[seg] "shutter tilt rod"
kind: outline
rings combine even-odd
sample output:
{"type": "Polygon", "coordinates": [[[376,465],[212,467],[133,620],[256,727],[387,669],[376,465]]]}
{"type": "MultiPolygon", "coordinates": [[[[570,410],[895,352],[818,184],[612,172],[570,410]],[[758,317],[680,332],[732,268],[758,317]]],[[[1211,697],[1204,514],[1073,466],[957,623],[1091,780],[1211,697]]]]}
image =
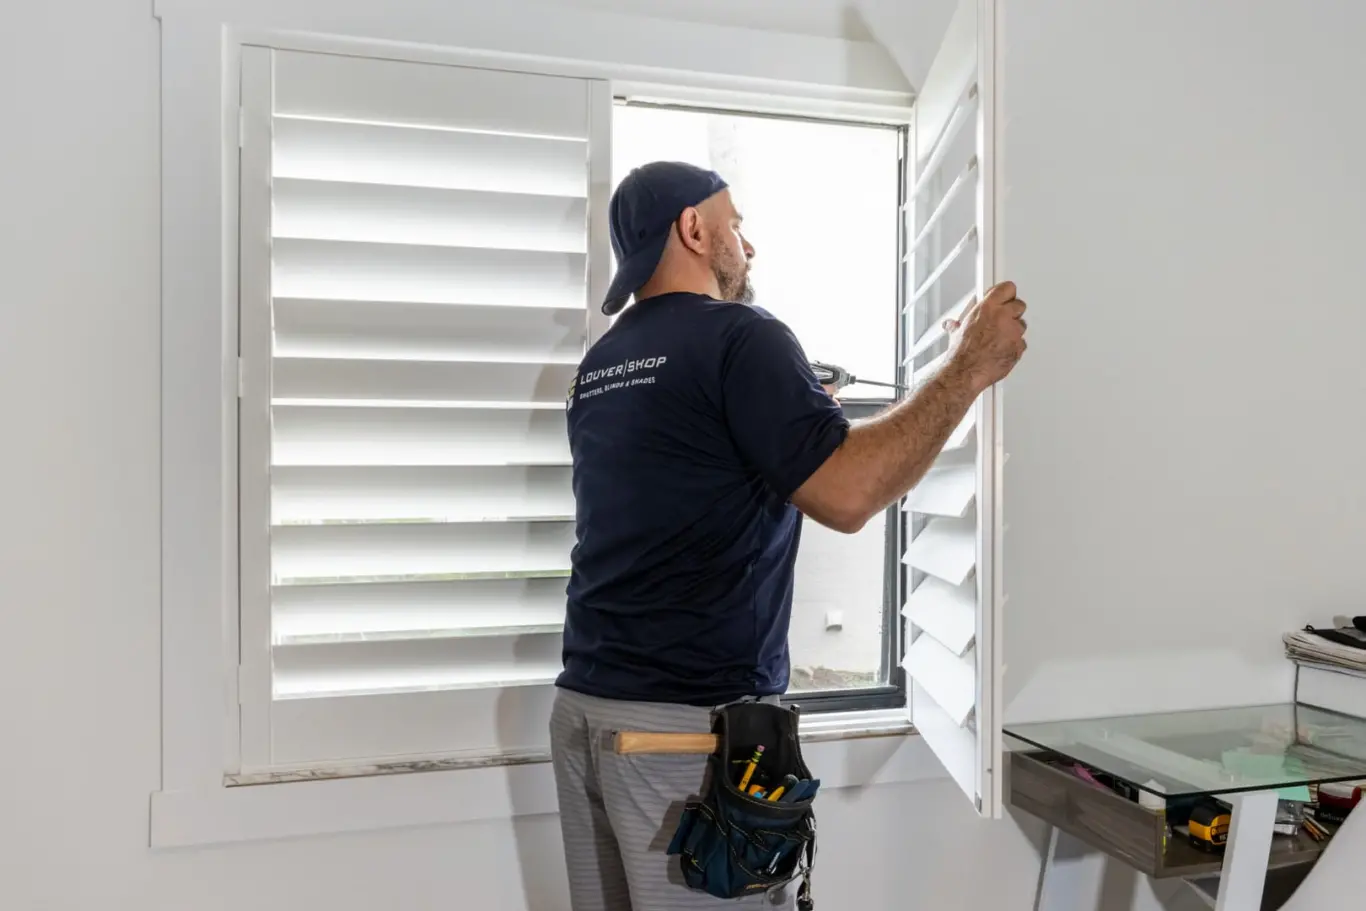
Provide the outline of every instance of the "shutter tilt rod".
{"type": "Polygon", "coordinates": [[[833,386],[836,392],[855,383],[895,389],[899,391],[904,391],[906,387],[900,384],[867,380],[855,376],[845,369],[836,365],[811,360],[810,366],[822,386],[833,386]]]}

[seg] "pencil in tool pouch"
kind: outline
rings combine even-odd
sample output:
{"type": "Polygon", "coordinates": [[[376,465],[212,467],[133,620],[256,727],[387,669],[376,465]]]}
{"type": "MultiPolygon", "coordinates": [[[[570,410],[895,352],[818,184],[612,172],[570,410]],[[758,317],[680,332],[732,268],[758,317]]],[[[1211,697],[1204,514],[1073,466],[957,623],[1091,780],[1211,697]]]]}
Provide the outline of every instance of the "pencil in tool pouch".
{"type": "Polygon", "coordinates": [[[811,799],[769,801],[748,794],[740,786],[753,787],[756,780],[767,789],[779,787],[789,776],[805,783],[813,778],[802,757],[798,735],[798,711],[769,703],[747,702],[725,706],[713,714],[713,731],[719,739],[719,750],[709,758],[710,772],[704,795],[687,803],[667,853],[678,856],[683,878],[687,886],[726,900],[760,893],[802,878],[797,900],[799,911],[811,911],[810,876],[815,854],[815,821],[811,799]],[[752,762],[759,745],[765,746],[757,763],[752,762]]]}

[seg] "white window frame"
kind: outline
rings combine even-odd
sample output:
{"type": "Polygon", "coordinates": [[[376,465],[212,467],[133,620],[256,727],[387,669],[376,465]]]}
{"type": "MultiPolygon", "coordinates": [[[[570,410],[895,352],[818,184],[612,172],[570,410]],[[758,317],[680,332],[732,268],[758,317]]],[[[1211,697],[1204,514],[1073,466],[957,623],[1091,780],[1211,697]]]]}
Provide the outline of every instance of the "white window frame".
{"type": "MultiPolygon", "coordinates": [[[[903,574],[895,525],[900,521],[900,505],[894,504],[885,510],[885,520],[881,649],[885,672],[881,681],[870,686],[788,691],[782,700],[788,704],[799,704],[807,713],[841,713],[872,712],[905,707],[908,690],[902,662],[901,583],[903,574]]],[[[892,358],[874,378],[897,378],[903,355],[898,316],[905,302],[903,255],[905,219],[899,217],[905,203],[905,164],[911,125],[849,116],[835,118],[805,113],[758,111],[739,106],[719,107],[691,103],[666,94],[646,100],[618,95],[614,100],[618,107],[638,106],[695,115],[717,114],[759,118],[766,117],[803,123],[836,124],[847,123],[852,127],[884,127],[897,133],[897,161],[889,162],[901,172],[898,207],[898,251],[892,267],[897,271],[897,286],[892,306],[886,315],[898,334],[892,358]]],[[[896,403],[895,395],[884,398],[850,398],[840,397],[850,420],[863,420],[896,403]]]]}
{"type": "MultiPolygon", "coordinates": [[[[194,844],[553,811],[553,791],[544,762],[441,771],[425,775],[378,775],[376,769],[334,768],[331,780],[268,788],[233,786],[313,775],[242,779],[238,703],[237,406],[238,208],[239,80],[244,45],[348,54],[609,80],[612,94],[717,107],[902,124],[909,122],[911,94],[882,78],[887,87],[814,86],[821,79],[774,79],[765,68],[791,69],[794,58],[815,72],[844,73],[850,43],[775,35],[763,54],[730,54],[729,75],[691,71],[676,51],[663,50],[658,66],[590,63],[564,55],[446,49],[430,42],[471,42],[484,34],[490,47],[505,47],[523,39],[483,14],[460,12],[442,33],[423,17],[430,5],[402,0],[360,22],[325,5],[298,0],[252,3],[157,0],[155,11],[162,24],[162,777],[152,803],[152,844],[194,844]],[[479,19],[474,30],[460,16],[479,19]]],[[[866,712],[825,718],[809,726],[832,787],[943,776],[917,737],[867,738],[867,734],[909,732],[900,712],[866,712]]],[[[673,24],[639,20],[641,29],[656,28],[660,47],[679,46],[673,24]]],[[[753,33],[721,30],[722,37],[752,51],[753,33]]],[[[572,20],[590,14],[564,12],[572,20]]]]}

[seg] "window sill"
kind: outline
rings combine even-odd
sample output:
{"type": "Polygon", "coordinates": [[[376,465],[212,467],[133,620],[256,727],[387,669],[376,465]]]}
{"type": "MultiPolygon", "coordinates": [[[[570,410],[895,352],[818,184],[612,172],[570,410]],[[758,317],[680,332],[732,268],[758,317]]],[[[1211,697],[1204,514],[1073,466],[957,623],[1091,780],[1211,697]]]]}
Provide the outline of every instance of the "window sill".
{"type": "MultiPolygon", "coordinates": [[[[555,813],[557,806],[551,766],[543,757],[523,757],[515,764],[488,765],[405,774],[361,775],[353,770],[348,776],[247,784],[200,791],[160,791],[152,794],[150,846],[165,849],[426,825],[437,825],[555,813]]],[[[821,776],[824,789],[856,788],[941,777],[945,774],[921,738],[912,735],[903,712],[867,712],[803,720],[806,760],[821,776]]]]}

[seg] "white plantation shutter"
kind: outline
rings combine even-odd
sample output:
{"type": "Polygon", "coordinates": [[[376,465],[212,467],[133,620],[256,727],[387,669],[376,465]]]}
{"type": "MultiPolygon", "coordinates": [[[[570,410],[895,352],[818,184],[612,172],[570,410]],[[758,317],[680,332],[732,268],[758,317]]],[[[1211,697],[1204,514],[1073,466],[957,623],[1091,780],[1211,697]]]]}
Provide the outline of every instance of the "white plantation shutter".
{"type": "MultiPolygon", "coordinates": [[[[904,501],[904,553],[908,593],[903,609],[908,638],[903,667],[911,681],[909,699],[914,724],[958,784],[986,816],[1000,813],[1000,555],[1000,454],[999,391],[987,391],[952,436],[933,468],[904,501]]],[[[995,4],[990,0],[962,0],[917,99],[911,152],[908,156],[907,273],[908,303],[902,319],[906,378],[913,387],[935,374],[948,344],[942,320],[959,317],[995,278],[995,101],[994,58],[995,4]]]]}
{"type": "Polygon", "coordinates": [[[609,93],[602,82],[248,47],[244,60],[241,171],[241,698],[244,768],[381,759],[407,755],[512,753],[544,748],[551,683],[559,670],[565,584],[575,533],[564,405],[570,380],[598,321],[586,303],[601,296],[601,278],[587,261],[606,262],[605,228],[590,210],[606,199],[609,93]]]}

